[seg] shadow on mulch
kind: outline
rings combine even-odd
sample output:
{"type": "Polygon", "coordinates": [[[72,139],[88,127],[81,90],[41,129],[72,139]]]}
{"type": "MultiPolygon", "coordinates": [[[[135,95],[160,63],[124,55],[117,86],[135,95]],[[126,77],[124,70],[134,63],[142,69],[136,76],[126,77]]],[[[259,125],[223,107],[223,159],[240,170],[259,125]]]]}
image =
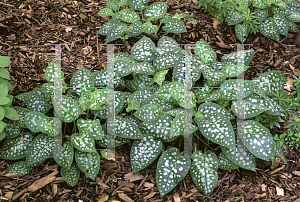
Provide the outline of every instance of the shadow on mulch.
{"type": "MultiPolygon", "coordinates": [[[[9,199],[16,201],[115,201],[121,200],[128,201],[227,201],[292,201],[299,197],[300,174],[298,170],[300,151],[293,151],[289,149],[284,152],[288,165],[277,159],[275,168],[268,162],[257,160],[257,172],[241,169],[230,171],[218,170],[219,181],[211,197],[204,196],[194,184],[189,174],[180,182],[178,186],[161,200],[155,182],[155,173],[157,160],[137,175],[132,176],[129,157],[130,143],[116,148],[116,154],[125,157],[114,162],[103,159],[101,163],[101,169],[95,182],[88,179],[82,174],[78,184],[74,187],[68,186],[56,171],[60,170],[53,159],[49,159],[42,165],[33,169],[31,174],[19,177],[11,176],[4,176],[6,168],[15,161],[0,161],[0,202],[9,199]],[[279,190],[283,190],[284,196],[278,195],[279,190]]],[[[44,73],[48,63],[48,56],[54,59],[54,46],[43,44],[58,43],[70,43],[62,46],[62,70],[65,75],[65,82],[68,84],[74,72],[83,66],[92,71],[98,71],[106,67],[106,46],[97,47],[97,43],[102,44],[106,41],[104,36],[97,36],[97,31],[109,18],[98,15],[99,10],[105,6],[105,1],[94,1],[90,0],[70,1],[66,0],[52,1],[48,0],[42,1],[35,0],[17,1],[4,1],[0,2],[0,55],[9,55],[12,60],[10,71],[13,86],[12,95],[30,91],[46,83],[44,73]]],[[[239,43],[234,33],[233,27],[228,27],[223,23],[219,24],[213,17],[193,4],[197,1],[170,0],[168,4],[169,8],[168,13],[172,15],[183,12],[194,13],[194,17],[201,22],[196,25],[186,23],[188,32],[183,34],[166,34],[182,44],[193,44],[201,39],[207,41],[217,54],[219,62],[222,55],[236,51],[236,46],[228,44],[239,43]]],[[[255,56],[251,64],[251,68],[245,72],[245,79],[253,79],[257,77],[258,73],[273,70],[280,70],[286,78],[290,78],[300,70],[300,48],[293,45],[296,35],[289,33],[287,37],[281,37],[279,44],[258,34],[249,36],[245,43],[253,45],[245,45],[245,49],[255,49],[255,56]]],[[[121,46],[116,48],[115,52],[130,50],[130,46],[121,46]]],[[[14,99],[13,106],[23,106],[26,104],[14,99]]],[[[129,39],[128,44],[132,45],[142,37],[129,39]]],[[[152,35],[146,35],[157,43],[159,37],[152,35]]],[[[274,134],[284,130],[282,127],[270,131],[274,134]]],[[[124,43],[120,39],[113,43],[124,43]]]]}

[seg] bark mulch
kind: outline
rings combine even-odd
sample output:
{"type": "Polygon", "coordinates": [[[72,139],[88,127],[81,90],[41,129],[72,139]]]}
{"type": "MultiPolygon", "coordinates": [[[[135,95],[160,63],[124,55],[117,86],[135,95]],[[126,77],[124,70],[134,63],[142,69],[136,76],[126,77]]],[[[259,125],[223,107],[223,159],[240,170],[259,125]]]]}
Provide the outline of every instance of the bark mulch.
{"type": "MultiPolygon", "coordinates": [[[[276,159],[276,166],[271,166],[270,162],[257,160],[257,172],[241,169],[230,171],[218,170],[219,180],[211,197],[204,196],[194,184],[189,174],[180,182],[178,186],[161,200],[155,182],[155,173],[157,160],[134,176],[131,171],[129,155],[131,143],[116,148],[116,155],[123,156],[115,161],[101,160],[101,169],[95,181],[85,178],[83,172],[77,185],[73,187],[66,184],[59,173],[59,168],[53,159],[49,159],[42,165],[33,169],[31,175],[21,176],[5,175],[7,167],[15,161],[0,161],[0,202],[9,200],[16,201],[114,201],[212,201],[228,202],[235,201],[292,201],[299,198],[300,178],[300,150],[293,151],[289,147],[284,153],[288,164],[276,159]]],[[[2,0],[0,4],[0,55],[7,55],[11,57],[12,63],[9,69],[14,87],[10,94],[15,95],[32,90],[47,82],[43,76],[50,59],[54,57],[54,46],[44,44],[70,43],[62,46],[62,70],[65,74],[65,81],[68,85],[74,72],[83,66],[92,71],[98,71],[106,67],[106,47],[98,44],[102,44],[106,41],[104,36],[97,35],[98,30],[109,18],[98,15],[99,10],[105,6],[105,1],[83,0],[74,1],[64,0],[26,0],[22,1],[2,0]]],[[[289,33],[287,37],[281,37],[279,42],[273,41],[258,33],[250,35],[245,43],[253,45],[245,45],[245,49],[255,49],[255,54],[251,67],[245,74],[245,79],[255,79],[259,73],[274,70],[280,70],[285,77],[291,79],[293,74],[299,76],[300,68],[300,35],[296,40],[296,34],[289,33]]],[[[168,13],[172,15],[183,12],[194,13],[193,17],[201,21],[196,26],[186,22],[188,32],[183,34],[162,34],[173,38],[180,44],[193,44],[200,40],[206,40],[217,53],[219,62],[222,55],[235,51],[237,46],[229,44],[239,43],[234,33],[233,27],[228,27],[212,17],[209,13],[205,13],[195,5],[196,0],[170,0],[168,13]]],[[[139,36],[116,48],[115,52],[124,51],[129,51],[132,45],[142,37],[139,36]]],[[[272,134],[280,134],[285,130],[281,127],[272,130],[272,134]]],[[[13,106],[25,106],[25,103],[14,99],[13,106]]],[[[147,35],[157,42],[159,37],[152,35],[147,35]]],[[[124,43],[121,39],[113,43],[124,43]]]]}

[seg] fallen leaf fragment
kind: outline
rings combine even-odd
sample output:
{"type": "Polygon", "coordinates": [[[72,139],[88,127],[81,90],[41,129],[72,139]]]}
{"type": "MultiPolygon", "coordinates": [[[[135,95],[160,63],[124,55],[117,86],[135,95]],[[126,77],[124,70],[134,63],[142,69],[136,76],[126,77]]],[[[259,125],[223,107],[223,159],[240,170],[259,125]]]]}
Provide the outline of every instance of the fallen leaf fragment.
{"type": "Polygon", "coordinates": [[[120,193],[118,194],[119,198],[121,198],[123,201],[128,202],[135,202],[125,194],[124,193],[120,193]]]}
{"type": "Polygon", "coordinates": [[[278,196],[284,196],[284,190],[283,189],[276,186],[276,191],[278,196]]]}
{"type": "Polygon", "coordinates": [[[99,202],[103,202],[108,200],[109,196],[106,194],[104,195],[103,195],[96,201],[99,202]]]}
{"type": "Polygon", "coordinates": [[[124,178],[127,180],[128,179],[131,181],[129,182],[139,181],[137,180],[141,180],[145,177],[143,175],[139,174],[134,174],[131,172],[126,174],[125,174],[124,178]]]}
{"type": "Polygon", "coordinates": [[[218,24],[221,24],[221,21],[217,19],[213,19],[213,26],[216,30],[218,24]]]}
{"type": "Polygon", "coordinates": [[[54,181],[56,177],[54,176],[56,175],[60,172],[56,171],[54,171],[54,172],[45,177],[40,179],[36,181],[28,187],[28,191],[33,192],[40,189],[41,188],[54,181]]]}
{"type": "Polygon", "coordinates": [[[300,72],[300,70],[296,69],[294,66],[289,63],[289,67],[292,69],[295,76],[299,76],[300,72]]]}
{"type": "Polygon", "coordinates": [[[174,202],[181,202],[180,197],[178,193],[175,193],[173,196],[174,202]]]}

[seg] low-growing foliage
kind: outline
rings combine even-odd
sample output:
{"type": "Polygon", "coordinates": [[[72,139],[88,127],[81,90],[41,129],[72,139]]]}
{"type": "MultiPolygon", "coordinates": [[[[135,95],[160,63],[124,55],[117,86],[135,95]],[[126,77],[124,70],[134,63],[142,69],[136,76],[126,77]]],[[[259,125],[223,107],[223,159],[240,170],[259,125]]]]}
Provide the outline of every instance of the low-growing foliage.
{"type": "MultiPolygon", "coordinates": [[[[275,94],[282,90],[286,80],[279,71],[271,71],[264,73],[254,80],[244,80],[246,121],[236,123],[235,116],[243,119],[240,113],[243,108],[237,102],[237,93],[242,92],[238,87],[238,80],[233,78],[242,73],[235,70],[237,52],[222,56],[222,62],[216,62],[216,54],[205,41],[197,42],[191,57],[192,83],[193,87],[189,94],[185,86],[185,50],[181,50],[176,41],[168,37],[162,37],[156,46],[149,38],[144,37],[132,47],[131,53],[114,53],[115,86],[114,100],[115,112],[114,125],[115,141],[106,137],[107,131],[106,119],[107,97],[107,68],[100,71],[91,73],[83,67],[75,72],[71,80],[72,85],[82,87],[78,89],[70,88],[67,94],[62,96],[62,124],[63,138],[62,157],[53,158],[61,167],[61,175],[69,185],[73,186],[77,184],[81,171],[90,179],[95,180],[100,168],[100,156],[97,150],[97,145],[101,147],[120,146],[132,140],[130,158],[133,174],[147,167],[158,158],[158,163],[156,169],[156,183],[161,197],[173,190],[184,177],[190,172],[192,179],[198,188],[206,195],[211,195],[218,181],[217,168],[229,170],[240,167],[246,169],[255,171],[255,157],[274,163],[275,155],[285,160],[280,147],[274,140],[268,128],[254,118],[264,112],[264,116],[277,117],[281,115],[282,107],[273,99],[275,94]],[[185,151],[180,147],[165,148],[165,144],[175,140],[180,141],[192,134],[194,145],[190,153],[185,151]],[[212,151],[206,149],[202,151],[203,145],[198,141],[200,136],[210,147],[216,144],[220,147],[212,151]],[[73,131],[63,129],[66,125],[70,126],[74,123],[73,131]],[[89,88],[97,84],[97,89],[89,88]],[[264,89],[264,94],[256,89],[264,89]],[[244,134],[240,133],[239,128],[243,130],[244,134]],[[186,110],[192,111],[191,116],[186,110]]],[[[23,100],[27,103],[28,108],[15,107],[20,117],[19,121],[14,122],[17,128],[24,129],[23,137],[25,142],[21,142],[21,136],[13,131],[15,127],[10,127],[12,138],[6,140],[1,149],[2,159],[20,159],[26,157],[25,161],[10,166],[8,170],[22,174],[27,174],[32,167],[40,165],[48,158],[53,155],[53,147],[55,134],[53,112],[48,109],[53,108],[50,91],[39,88],[32,91],[18,95],[17,98],[23,100]],[[12,142],[14,147],[8,147],[12,142]]],[[[245,66],[249,66],[254,55],[254,50],[246,50],[245,55],[245,66]]],[[[47,68],[45,77],[53,84],[51,69],[56,65],[52,62],[47,68]]],[[[110,0],[108,4],[111,12],[119,10],[119,5],[110,0]]],[[[134,4],[129,0],[130,8],[137,9],[146,8],[146,3],[140,4],[134,4]]],[[[119,16],[129,21],[125,16],[119,16]]]]}
{"type": "Polygon", "coordinates": [[[210,13],[216,18],[223,22],[224,21],[230,26],[235,26],[235,32],[238,39],[243,43],[244,43],[248,35],[252,33],[256,33],[259,31],[266,37],[274,40],[279,41],[279,35],[287,36],[288,32],[299,33],[299,28],[297,24],[294,23],[300,23],[300,5],[297,0],[285,0],[281,1],[275,0],[276,1],[262,0],[233,0],[229,1],[217,0],[201,0],[196,3],[206,11],[210,13]]]}
{"type": "Polygon", "coordinates": [[[187,20],[192,24],[197,24],[197,21],[186,13],[176,14],[172,17],[166,14],[168,6],[167,7],[167,2],[155,2],[148,6],[149,0],[132,0],[126,1],[114,0],[106,1],[106,8],[101,9],[99,12],[100,15],[105,16],[111,16],[112,18],[100,28],[98,34],[106,36],[106,43],[113,41],[120,38],[124,41],[131,37],[135,37],[143,33],[153,34],[153,33],[157,34],[162,25],[162,31],[169,33],[182,33],[187,32],[185,25],[181,19],[183,18],[187,20]],[[160,22],[159,25],[151,24],[155,19],[159,19],[160,22]],[[129,6],[129,8],[120,10],[121,6],[129,6]],[[141,13],[141,18],[138,13],[139,12],[141,13]]]}

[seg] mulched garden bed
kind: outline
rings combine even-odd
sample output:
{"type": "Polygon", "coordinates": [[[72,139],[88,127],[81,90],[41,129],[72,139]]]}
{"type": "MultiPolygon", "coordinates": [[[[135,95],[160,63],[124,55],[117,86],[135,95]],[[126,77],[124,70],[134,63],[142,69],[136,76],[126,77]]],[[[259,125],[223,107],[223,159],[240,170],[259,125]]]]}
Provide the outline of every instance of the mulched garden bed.
{"type": "MultiPolygon", "coordinates": [[[[0,201],[12,200],[17,201],[119,201],[206,201],[216,202],[247,201],[292,201],[299,198],[300,178],[299,163],[300,157],[300,149],[294,151],[289,148],[284,152],[287,164],[276,158],[276,166],[271,166],[270,162],[257,160],[257,172],[241,169],[230,171],[218,170],[219,181],[211,197],[204,196],[194,184],[189,174],[184,178],[174,190],[161,199],[155,184],[155,174],[157,160],[136,175],[132,175],[130,165],[129,154],[131,142],[116,148],[116,155],[123,156],[115,161],[101,160],[100,171],[95,182],[86,178],[81,172],[81,177],[75,188],[66,184],[59,174],[60,169],[53,159],[49,159],[42,165],[33,169],[31,175],[21,176],[4,175],[6,168],[15,161],[0,161],[0,201]],[[283,190],[284,196],[278,194],[283,190]]],[[[54,57],[54,47],[48,44],[70,43],[62,46],[62,70],[65,75],[65,82],[68,84],[74,72],[83,66],[93,72],[103,69],[106,65],[106,47],[97,44],[104,44],[106,38],[97,34],[98,29],[110,18],[98,15],[99,10],[105,6],[105,1],[83,0],[76,1],[62,0],[43,0],[7,1],[0,1],[0,56],[10,56],[12,61],[10,71],[13,87],[10,94],[15,95],[32,90],[47,82],[43,76],[50,59],[54,57]]],[[[235,51],[237,46],[231,45],[239,42],[234,33],[234,27],[229,27],[213,18],[209,13],[205,13],[195,5],[196,0],[169,0],[168,5],[168,13],[172,15],[183,12],[194,13],[194,17],[201,22],[196,25],[186,24],[188,32],[183,34],[167,34],[166,36],[173,37],[179,44],[193,44],[200,40],[206,40],[217,53],[217,60],[220,61],[222,55],[235,51]]],[[[299,75],[300,69],[300,47],[293,44],[297,35],[289,33],[287,37],[281,37],[279,43],[269,39],[258,33],[254,35],[249,35],[246,41],[245,49],[255,49],[255,55],[250,67],[245,73],[245,79],[255,79],[259,73],[274,70],[280,70],[286,78],[292,78],[292,74],[299,75]]],[[[115,52],[130,50],[131,46],[142,37],[129,39],[128,43],[117,47],[115,52]]],[[[280,129],[276,127],[271,130],[272,134],[281,134],[284,130],[282,124],[280,129]]],[[[25,103],[15,99],[12,106],[24,106],[25,103]]],[[[154,42],[158,42],[159,37],[152,35],[148,35],[154,42]]],[[[121,39],[113,43],[124,43],[121,39]]],[[[0,141],[1,146],[4,141],[0,141]]]]}

